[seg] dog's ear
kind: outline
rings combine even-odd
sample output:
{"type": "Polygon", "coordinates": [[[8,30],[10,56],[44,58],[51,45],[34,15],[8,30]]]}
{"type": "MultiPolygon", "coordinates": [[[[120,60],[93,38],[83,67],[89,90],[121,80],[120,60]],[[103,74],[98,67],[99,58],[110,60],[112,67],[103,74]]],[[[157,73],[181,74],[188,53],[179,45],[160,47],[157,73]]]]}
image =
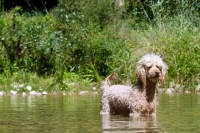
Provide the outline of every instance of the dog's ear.
{"type": "Polygon", "coordinates": [[[143,87],[146,87],[146,73],[144,65],[138,63],[136,70],[136,74],[137,78],[141,80],[143,84],[143,87]]]}
{"type": "Polygon", "coordinates": [[[167,73],[168,71],[168,67],[164,62],[162,65],[161,75],[159,79],[160,83],[163,84],[167,73]]]}

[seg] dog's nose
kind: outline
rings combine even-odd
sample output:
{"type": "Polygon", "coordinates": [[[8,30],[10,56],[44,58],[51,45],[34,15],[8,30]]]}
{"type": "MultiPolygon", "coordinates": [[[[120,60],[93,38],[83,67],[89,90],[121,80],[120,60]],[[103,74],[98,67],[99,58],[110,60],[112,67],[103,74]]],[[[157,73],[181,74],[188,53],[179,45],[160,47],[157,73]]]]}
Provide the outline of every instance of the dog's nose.
{"type": "Polygon", "coordinates": [[[159,72],[155,72],[155,76],[158,77],[159,77],[159,72]]]}

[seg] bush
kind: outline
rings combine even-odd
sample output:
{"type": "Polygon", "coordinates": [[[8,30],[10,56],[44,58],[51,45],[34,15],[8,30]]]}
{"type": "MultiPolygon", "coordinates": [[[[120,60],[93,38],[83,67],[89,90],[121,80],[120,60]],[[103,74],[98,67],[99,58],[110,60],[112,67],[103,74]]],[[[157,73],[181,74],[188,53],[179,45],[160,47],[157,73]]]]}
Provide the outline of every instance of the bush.
{"type": "Polygon", "coordinates": [[[126,1],[125,8],[116,6],[116,2],[112,0],[106,1],[94,1],[90,0],[84,1],[66,1],[62,0],[57,7],[47,14],[42,14],[37,12],[32,14],[28,13],[23,13],[18,6],[9,12],[1,12],[0,18],[0,36],[1,40],[0,44],[2,49],[0,49],[0,71],[4,76],[8,77],[13,75],[17,72],[23,73],[36,73],[41,77],[46,76],[50,77],[54,76],[56,82],[52,82],[53,87],[57,82],[61,90],[75,90],[68,86],[69,82],[81,82],[82,78],[88,85],[92,82],[99,82],[106,76],[113,72],[117,72],[122,80],[123,83],[130,84],[135,81],[135,71],[136,63],[141,56],[149,52],[155,52],[160,54],[167,63],[169,67],[169,72],[167,82],[175,81],[182,84],[190,88],[199,83],[199,73],[200,69],[198,65],[200,63],[199,56],[199,41],[198,37],[199,27],[199,21],[198,6],[188,8],[197,1],[190,3],[190,1],[182,1],[182,3],[173,3],[173,1],[151,1],[151,3],[145,3],[148,1],[126,1]],[[149,12],[154,15],[151,19],[149,12]],[[72,80],[67,80],[71,77],[75,78],[72,80]],[[174,13],[171,15],[172,10],[168,10],[172,8],[174,13]],[[172,6],[168,6],[171,2],[172,6]],[[182,9],[186,9],[184,13],[182,9]]]}
{"type": "Polygon", "coordinates": [[[54,69],[54,64],[55,60],[54,55],[57,49],[59,49],[59,45],[61,41],[59,32],[55,31],[54,24],[54,20],[47,15],[43,16],[41,15],[37,15],[33,17],[28,14],[19,15],[19,10],[21,9],[15,8],[12,12],[2,15],[3,19],[1,19],[1,43],[4,49],[3,51],[6,59],[10,61],[6,64],[10,63],[11,66],[16,64],[18,68],[28,72],[36,72],[42,75],[48,73],[52,73],[54,69]]]}

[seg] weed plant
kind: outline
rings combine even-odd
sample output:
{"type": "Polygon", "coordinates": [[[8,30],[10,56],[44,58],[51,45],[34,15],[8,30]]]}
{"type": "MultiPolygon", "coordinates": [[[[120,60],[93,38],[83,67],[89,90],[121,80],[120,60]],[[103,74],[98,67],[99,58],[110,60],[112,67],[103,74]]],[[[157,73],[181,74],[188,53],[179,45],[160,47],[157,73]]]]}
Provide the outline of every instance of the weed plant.
{"type": "Polygon", "coordinates": [[[129,0],[125,2],[125,6],[119,7],[115,0],[101,1],[86,0],[85,2],[79,0],[71,1],[60,0],[59,5],[47,14],[43,14],[38,12],[30,13],[24,12],[19,6],[8,12],[0,12],[0,55],[1,88],[5,91],[12,89],[12,84],[20,84],[31,85],[35,90],[62,91],[70,91],[91,90],[92,86],[99,85],[100,81],[112,72],[118,73],[122,83],[130,85],[136,80],[135,73],[136,62],[146,53],[153,52],[160,54],[169,67],[169,71],[165,87],[171,82],[173,82],[184,85],[184,88],[192,91],[200,81],[199,77],[200,67],[200,43],[199,34],[200,30],[199,21],[200,16],[198,12],[200,3],[197,1],[190,1],[188,0],[175,2],[171,0],[161,1],[162,0],[150,1],[146,4],[144,0],[139,2],[129,0]]]}

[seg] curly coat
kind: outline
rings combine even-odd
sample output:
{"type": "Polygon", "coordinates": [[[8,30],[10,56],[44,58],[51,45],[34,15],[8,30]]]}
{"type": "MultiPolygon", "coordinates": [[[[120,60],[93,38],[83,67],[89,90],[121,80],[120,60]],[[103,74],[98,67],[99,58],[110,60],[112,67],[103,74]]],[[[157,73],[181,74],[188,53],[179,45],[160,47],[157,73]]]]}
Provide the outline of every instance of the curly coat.
{"type": "Polygon", "coordinates": [[[117,85],[111,85],[112,80],[117,78],[117,74],[112,74],[107,77],[105,81],[102,82],[101,88],[102,92],[101,109],[100,114],[127,114],[136,116],[143,115],[155,115],[156,113],[156,108],[158,104],[157,102],[156,93],[156,88],[157,82],[163,83],[166,75],[167,73],[168,67],[163,61],[160,56],[153,53],[149,54],[147,54],[140,59],[137,63],[136,74],[138,80],[137,81],[133,86],[117,85]]]}

